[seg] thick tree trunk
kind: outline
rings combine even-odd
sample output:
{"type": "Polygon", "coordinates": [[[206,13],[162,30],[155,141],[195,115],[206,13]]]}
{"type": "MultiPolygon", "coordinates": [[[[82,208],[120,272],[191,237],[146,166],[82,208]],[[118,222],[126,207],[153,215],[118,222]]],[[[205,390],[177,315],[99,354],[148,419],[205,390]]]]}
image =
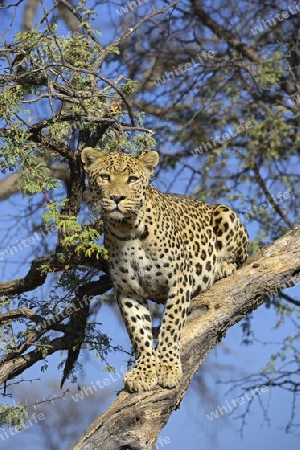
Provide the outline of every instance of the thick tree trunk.
{"type": "Polygon", "coordinates": [[[109,450],[155,450],[155,442],[160,431],[167,422],[172,412],[180,407],[180,403],[185,394],[194,374],[209,351],[224,337],[227,330],[253,310],[257,309],[263,302],[267,301],[284,289],[295,285],[300,279],[300,227],[296,227],[290,232],[261,250],[247,261],[236,273],[225,279],[220,280],[208,291],[193,299],[189,318],[184,328],[182,339],[181,354],[184,375],[182,382],[178,387],[171,389],[164,389],[157,387],[149,392],[131,394],[123,391],[109,409],[96,420],[70,450],[90,450],[94,449],[109,450]]]}

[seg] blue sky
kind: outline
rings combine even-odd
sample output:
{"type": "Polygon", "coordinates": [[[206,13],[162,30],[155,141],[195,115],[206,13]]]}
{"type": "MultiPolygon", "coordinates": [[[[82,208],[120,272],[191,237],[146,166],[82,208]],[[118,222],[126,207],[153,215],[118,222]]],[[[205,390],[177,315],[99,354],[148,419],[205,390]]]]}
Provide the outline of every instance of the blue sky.
{"type": "MultiPolygon", "coordinates": [[[[250,346],[241,345],[242,339],[241,324],[237,324],[228,331],[226,338],[210,353],[197,376],[205,379],[211,396],[210,401],[202,402],[202,396],[198,391],[197,382],[193,381],[178,411],[174,412],[168,424],[161,432],[161,440],[157,447],[175,450],[186,448],[193,450],[207,449],[244,450],[262,449],[268,445],[274,450],[282,450],[285,446],[292,450],[299,450],[299,436],[287,435],[282,429],[289,419],[291,396],[279,390],[270,389],[259,397],[262,403],[267,406],[271,420],[270,424],[264,421],[263,413],[258,400],[254,400],[249,414],[242,439],[239,433],[241,420],[227,414],[217,419],[211,421],[205,416],[228,402],[245,394],[241,389],[228,393],[229,385],[219,383],[260,371],[267,361],[272,351],[277,349],[277,344],[267,346],[257,342],[250,346]]],[[[65,387],[71,390],[64,398],[56,400],[44,410],[44,419],[18,434],[0,442],[2,450],[12,450],[22,448],[33,450],[48,449],[38,430],[43,427],[48,428],[53,422],[53,415],[59,419],[64,412],[66,407],[70,408],[70,421],[73,420],[72,411],[79,411],[75,424],[79,436],[94,419],[109,406],[123,385],[117,374],[113,382],[107,373],[102,371],[103,363],[82,351],[81,362],[84,370],[78,374],[81,387],[97,386],[97,381],[111,380],[105,389],[99,388],[81,400],[75,401],[72,397],[76,396],[76,385],[67,382],[65,387]],[[89,411],[91,397],[93,406],[91,415],[89,411]]],[[[44,397],[53,398],[54,393],[58,393],[61,373],[57,368],[60,356],[54,355],[48,358],[49,368],[45,373],[41,372],[41,364],[38,364],[22,375],[25,380],[36,379],[40,380],[13,386],[13,399],[17,400],[23,396],[31,403],[44,397]]],[[[28,219],[25,213],[24,200],[17,194],[10,201],[0,203],[1,217],[5,218],[14,238],[6,236],[4,226],[0,230],[0,240],[4,248],[27,234],[25,226],[28,219]],[[12,218],[17,212],[20,216],[17,224],[12,218]]],[[[293,331],[289,320],[278,330],[273,329],[276,318],[274,312],[263,305],[253,313],[253,328],[258,341],[278,341],[293,331]]],[[[33,257],[39,253],[39,241],[30,247],[7,259],[7,264],[0,269],[1,279],[6,280],[25,275],[33,257]],[[18,264],[27,258],[26,264],[18,264]]],[[[122,344],[126,350],[130,350],[130,342],[124,327],[117,315],[116,309],[106,304],[101,308],[98,319],[103,325],[101,330],[113,335],[115,344],[122,344]]],[[[119,353],[110,355],[108,359],[119,374],[126,361],[125,355],[119,353]]],[[[14,24],[5,37],[6,41],[19,28],[19,19],[22,15],[22,5],[18,8],[14,24]]],[[[175,192],[183,192],[185,182],[183,174],[171,189],[175,192]]],[[[67,450],[72,443],[67,438],[64,442],[58,441],[58,450],[67,450]]],[[[111,37],[106,26],[103,31],[103,41],[107,42],[111,37]]],[[[298,286],[290,290],[291,295],[299,298],[300,288],[298,286]]],[[[157,179],[153,183],[162,188],[166,180],[157,179]]],[[[244,413],[247,404],[241,405],[236,413],[244,413]]],[[[94,25],[101,27],[101,18],[96,18],[94,25]]],[[[57,429],[53,425],[52,430],[54,437],[57,429]]],[[[38,294],[42,300],[43,294],[42,288],[38,294]]],[[[108,12],[103,4],[103,14],[108,12]]],[[[250,228],[250,234],[256,232],[250,228]]]]}

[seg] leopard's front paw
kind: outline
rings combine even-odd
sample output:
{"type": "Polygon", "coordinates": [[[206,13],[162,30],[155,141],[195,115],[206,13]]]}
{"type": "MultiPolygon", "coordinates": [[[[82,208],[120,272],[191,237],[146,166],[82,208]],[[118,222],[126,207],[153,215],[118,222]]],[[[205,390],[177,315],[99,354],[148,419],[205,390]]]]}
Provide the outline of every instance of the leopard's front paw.
{"type": "Polygon", "coordinates": [[[145,365],[137,365],[132,369],[125,374],[124,379],[124,383],[127,389],[132,392],[139,392],[148,391],[152,389],[156,386],[158,381],[156,371],[156,366],[152,366],[149,368],[145,365]]]}
{"type": "Polygon", "coordinates": [[[177,386],[180,382],[182,377],[182,373],[181,364],[178,360],[178,362],[166,364],[159,363],[157,375],[158,377],[158,384],[165,388],[171,388],[177,386]]]}
{"type": "Polygon", "coordinates": [[[229,263],[225,261],[223,261],[220,268],[216,278],[220,279],[229,276],[235,272],[237,267],[235,263],[229,263]]]}

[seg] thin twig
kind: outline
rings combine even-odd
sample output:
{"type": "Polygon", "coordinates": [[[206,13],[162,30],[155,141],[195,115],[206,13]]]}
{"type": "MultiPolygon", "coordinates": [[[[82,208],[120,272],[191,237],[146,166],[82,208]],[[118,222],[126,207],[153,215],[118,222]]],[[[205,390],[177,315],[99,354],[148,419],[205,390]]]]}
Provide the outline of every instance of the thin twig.
{"type": "Polygon", "coordinates": [[[283,220],[289,228],[293,228],[295,226],[294,225],[289,219],[282,211],[274,200],[265,183],[265,182],[260,174],[259,169],[256,162],[254,161],[253,169],[258,183],[259,185],[262,189],[265,195],[269,202],[269,203],[273,205],[275,210],[283,220]]]}

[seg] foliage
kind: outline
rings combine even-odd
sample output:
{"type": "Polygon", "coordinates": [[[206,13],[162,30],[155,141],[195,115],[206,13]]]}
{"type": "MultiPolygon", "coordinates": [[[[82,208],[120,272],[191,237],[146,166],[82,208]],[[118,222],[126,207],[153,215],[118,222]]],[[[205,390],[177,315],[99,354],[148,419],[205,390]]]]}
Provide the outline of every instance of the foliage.
{"type": "Polygon", "coordinates": [[[19,402],[13,407],[7,404],[0,405],[0,427],[6,426],[13,427],[17,427],[21,430],[29,416],[28,412],[25,405],[19,402]]]}

